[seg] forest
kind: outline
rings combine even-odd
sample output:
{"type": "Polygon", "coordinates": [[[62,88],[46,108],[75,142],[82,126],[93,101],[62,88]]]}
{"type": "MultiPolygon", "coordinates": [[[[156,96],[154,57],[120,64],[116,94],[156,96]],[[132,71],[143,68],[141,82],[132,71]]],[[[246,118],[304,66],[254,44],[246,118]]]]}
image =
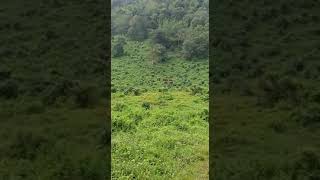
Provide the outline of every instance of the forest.
{"type": "Polygon", "coordinates": [[[208,1],[202,1],[198,0],[192,1],[177,0],[171,1],[163,0],[159,1],[153,0],[136,0],[134,1],[113,1],[111,22],[112,38],[112,82],[111,86],[112,98],[112,179],[208,179],[209,161],[209,128],[208,124],[209,78],[208,51],[209,47],[209,18],[208,1]]]}

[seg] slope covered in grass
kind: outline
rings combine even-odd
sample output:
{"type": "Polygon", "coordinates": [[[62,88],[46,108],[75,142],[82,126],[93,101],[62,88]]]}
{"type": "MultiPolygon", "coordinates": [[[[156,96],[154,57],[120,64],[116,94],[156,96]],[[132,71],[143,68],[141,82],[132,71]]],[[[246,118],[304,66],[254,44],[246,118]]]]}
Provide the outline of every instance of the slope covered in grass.
{"type": "Polygon", "coordinates": [[[208,65],[206,61],[187,61],[173,56],[167,63],[151,64],[147,54],[149,49],[147,43],[128,42],[126,48],[126,55],[120,58],[112,58],[112,82],[113,86],[112,101],[112,174],[114,179],[130,179],[134,177],[138,179],[179,179],[204,177],[204,179],[208,177],[208,144],[209,140],[208,123],[208,65]],[[171,84],[166,83],[163,79],[172,79],[171,84]]]}
{"type": "Polygon", "coordinates": [[[107,62],[109,40],[107,25],[111,20],[106,17],[107,1],[95,0],[82,1],[72,0],[65,1],[57,0],[33,0],[29,1],[3,0],[0,4],[0,125],[0,179],[30,180],[39,179],[43,180],[52,179],[104,179],[109,169],[106,155],[108,143],[108,128],[106,128],[109,113],[103,108],[108,101],[106,97],[109,90],[107,86],[106,78],[110,78],[110,74],[105,73],[110,67],[107,62]]]}
{"type": "Polygon", "coordinates": [[[320,1],[312,0],[299,1],[289,0],[271,1],[267,0],[257,1],[248,0],[238,1],[230,1],[216,0],[210,4],[211,13],[210,21],[211,55],[210,72],[214,75],[210,79],[210,91],[214,96],[210,110],[210,117],[211,147],[212,178],[222,180],[256,179],[263,180],[320,179],[319,122],[320,107],[319,94],[319,59],[320,55],[319,42],[320,1]]]}
{"type": "Polygon", "coordinates": [[[208,61],[201,59],[190,61],[181,58],[176,54],[172,53],[169,60],[167,62],[163,63],[152,64],[152,59],[149,55],[151,50],[151,45],[148,43],[129,41],[125,47],[125,56],[114,58],[112,58],[112,91],[121,91],[132,88],[144,90],[158,90],[162,88],[179,89],[189,89],[193,86],[196,86],[204,90],[208,91],[208,76],[209,71],[208,66],[208,61]],[[166,84],[165,80],[173,80],[172,84],[166,84]]]}

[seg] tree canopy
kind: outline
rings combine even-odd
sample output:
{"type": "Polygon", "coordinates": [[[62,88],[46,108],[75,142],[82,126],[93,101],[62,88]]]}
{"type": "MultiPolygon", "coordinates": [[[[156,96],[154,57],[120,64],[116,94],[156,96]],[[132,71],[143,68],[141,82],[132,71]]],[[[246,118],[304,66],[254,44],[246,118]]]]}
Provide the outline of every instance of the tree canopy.
{"type": "Polygon", "coordinates": [[[208,47],[209,9],[208,0],[126,0],[114,0],[112,3],[112,32],[113,36],[120,35],[127,36],[130,40],[141,41],[149,40],[156,47],[166,48],[166,51],[160,50],[164,52],[173,51],[180,53],[185,59],[202,58],[206,58],[208,55],[208,47]]]}

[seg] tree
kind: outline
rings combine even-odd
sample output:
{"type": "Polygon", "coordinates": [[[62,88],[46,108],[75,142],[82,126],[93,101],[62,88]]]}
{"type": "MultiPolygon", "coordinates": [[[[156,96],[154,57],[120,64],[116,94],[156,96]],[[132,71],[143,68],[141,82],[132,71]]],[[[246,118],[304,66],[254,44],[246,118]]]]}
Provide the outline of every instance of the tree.
{"type": "Polygon", "coordinates": [[[157,43],[162,45],[166,47],[167,48],[174,48],[179,47],[179,46],[182,42],[184,37],[186,26],[180,21],[174,21],[164,20],[159,26],[159,28],[153,31],[152,34],[151,38],[154,43],[157,43]]]}
{"type": "Polygon", "coordinates": [[[208,50],[209,46],[208,41],[209,37],[208,30],[208,26],[197,26],[197,27],[189,29],[186,36],[185,35],[185,40],[183,44],[183,55],[186,59],[201,58],[207,58],[208,56],[208,50]]]}
{"type": "Polygon", "coordinates": [[[117,14],[112,16],[112,28],[111,26],[112,34],[115,35],[121,34],[125,34],[127,33],[130,26],[129,27],[130,16],[126,15],[124,15],[120,13],[118,14],[117,12],[117,14]]]}
{"type": "Polygon", "coordinates": [[[112,56],[115,57],[119,57],[124,55],[124,45],[126,44],[126,40],[125,37],[121,36],[115,36],[112,42],[112,56]]]}
{"type": "Polygon", "coordinates": [[[151,39],[152,43],[156,44],[160,44],[165,47],[168,48],[170,47],[170,43],[165,33],[162,29],[157,29],[153,31],[151,35],[151,39]]]}
{"type": "Polygon", "coordinates": [[[145,40],[148,36],[148,19],[145,17],[137,15],[135,15],[130,21],[129,23],[130,27],[128,30],[128,36],[134,40],[140,41],[145,40]]]}
{"type": "Polygon", "coordinates": [[[199,25],[203,26],[207,24],[209,21],[209,14],[207,10],[203,9],[199,9],[194,15],[193,18],[191,22],[191,26],[194,27],[198,26],[199,25]]]}
{"type": "Polygon", "coordinates": [[[167,60],[166,48],[160,44],[154,44],[150,52],[150,55],[149,56],[151,60],[151,63],[154,64],[164,62],[167,60]]]}

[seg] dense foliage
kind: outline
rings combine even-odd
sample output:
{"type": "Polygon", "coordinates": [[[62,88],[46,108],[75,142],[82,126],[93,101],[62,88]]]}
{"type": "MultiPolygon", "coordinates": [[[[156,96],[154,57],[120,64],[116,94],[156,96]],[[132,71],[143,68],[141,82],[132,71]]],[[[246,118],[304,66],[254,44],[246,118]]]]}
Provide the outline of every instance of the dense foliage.
{"type": "Polygon", "coordinates": [[[210,91],[215,98],[210,109],[211,125],[211,130],[214,134],[211,139],[211,157],[215,157],[210,161],[211,165],[212,179],[227,180],[249,179],[274,180],[304,179],[308,180],[320,178],[319,123],[320,104],[318,100],[319,92],[320,55],[319,42],[320,2],[315,0],[296,1],[292,0],[271,1],[267,0],[257,1],[250,0],[234,1],[215,0],[209,3],[211,7],[210,28],[210,48],[211,66],[210,91]]]}
{"type": "Polygon", "coordinates": [[[209,136],[208,127],[208,72],[208,1],[191,0],[163,0],[159,1],[153,0],[134,0],[130,1],[113,1],[112,22],[112,48],[113,52],[112,65],[112,175],[114,179],[208,179],[208,140],[209,136]],[[119,43],[119,38],[124,38],[126,43],[119,43]]]}
{"type": "MultiPolygon", "coordinates": [[[[164,54],[170,51],[179,52],[179,54],[187,59],[191,59],[208,58],[208,37],[209,19],[208,0],[175,0],[171,1],[167,0],[163,0],[159,1],[155,0],[133,0],[131,1],[113,1],[112,22],[112,33],[114,37],[117,35],[125,35],[132,40],[141,41],[151,41],[155,49],[167,48],[161,53],[164,54]]],[[[161,62],[166,57],[164,56],[160,58],[161,62]]]]}
{"type": "Polygon", "coordinates": [[[208,61],[187,61],[177,58],[173,58],[162,63],[154,63],[150,62],[149,57],[154,48],[151,43],[131,41],[128,41],[124,47],[124,55],[120,57],[114,57],[112,63],[112,175],[114,179],[185,179],[208,178],[208,140],[209,136],[208,127],[208,61]]]}
{"type": "Polygon", "coordinates": [[[109,169],[107,161],[108,129],[106,127],[107,113],[104,107],[107,101],[106,94],[106,78],[111,76],[105,73],[110,67],[107,62],[108,39],[106,25],[109,21],[105,15],[107,1],[101,0],[89,0],[85,1],[71,0],[66,1],[58,0],[45,1],[41,0],[22,1],[16,0],[1,0],[0,5],[0,126],[0,179],[30,180],[39,179],[45,180],[54,179],[105,179],[109,169]]]}

